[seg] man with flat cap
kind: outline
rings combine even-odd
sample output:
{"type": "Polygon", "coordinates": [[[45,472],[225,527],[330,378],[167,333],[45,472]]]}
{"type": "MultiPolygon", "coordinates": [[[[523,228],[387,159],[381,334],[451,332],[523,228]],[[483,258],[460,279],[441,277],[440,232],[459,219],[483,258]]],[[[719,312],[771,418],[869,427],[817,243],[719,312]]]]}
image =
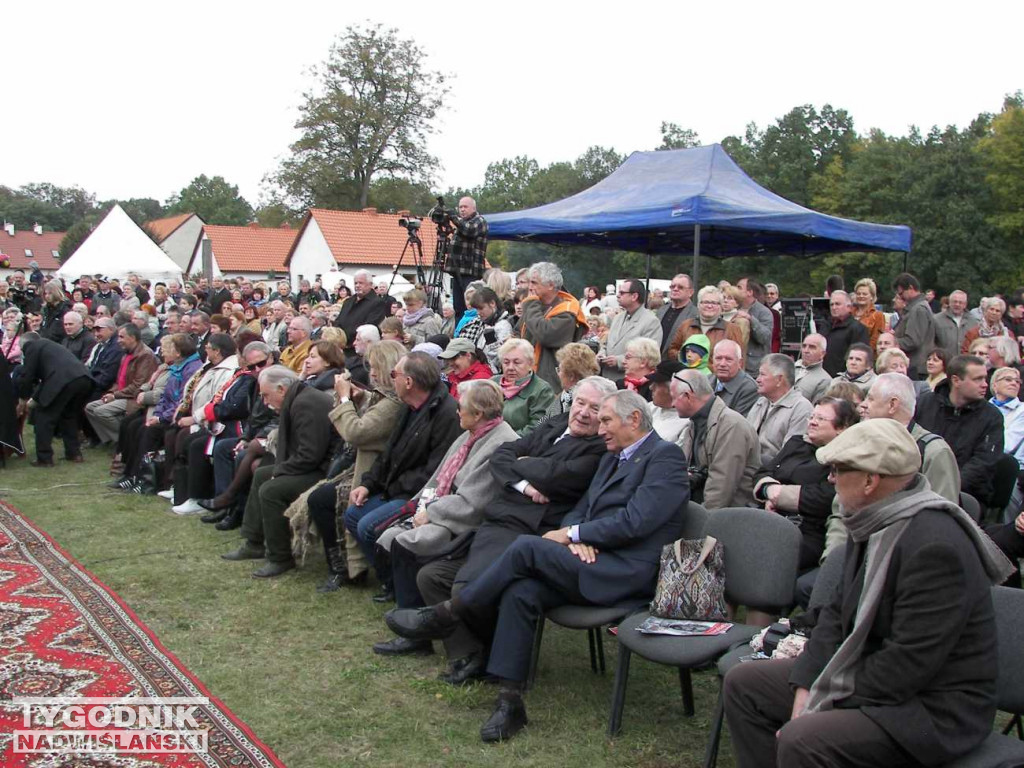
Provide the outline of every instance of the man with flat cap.
{"type": "Polygon", "coordinates": [[[823,608],[807,645],[799,658],[738,664],[724,678],[724,700],[737,766],[871,766],[941,765],[976,748],[990,734],[994,720],[997,670],[996,627],[989,586],[1001,583],[1014,568],[961,509],[932,491],[920,470],[920,450],[905,426],[892,419],[872,419],[853,426],[816,452],[817,461],[830,467],[850,536],[846,546],[843,576],[830,603],[823,608]]]}

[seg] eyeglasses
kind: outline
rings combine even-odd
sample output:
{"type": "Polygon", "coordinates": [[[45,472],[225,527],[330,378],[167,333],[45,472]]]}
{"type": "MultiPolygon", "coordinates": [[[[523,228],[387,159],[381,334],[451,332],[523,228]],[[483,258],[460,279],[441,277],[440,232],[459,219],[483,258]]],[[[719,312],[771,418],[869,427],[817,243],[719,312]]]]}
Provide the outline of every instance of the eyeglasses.
{"type": "Polygon", "coordinates": [[[259,369],[267,365],[269,359],[265,358],[264,360],[253,363],[246,366],[246,370],[251,372],[259,369]]]}
{"type": "Polygon", "coordinates": [[[837,478],[840,474],[854,471],[858,471],[854,468],[843,464],[834,464],[830,466],[828,477],[831,479],[837,478]]]}
{"type": "Polygon", "coordinates": [[[683,385],[684,385],[689,389],[691,393],[696,393],[691,383],[677,374],[672,376],[673,380],[678,382],[683,385]]]}
{"type": "Polygon", "coordinates": [[[703,306],[720,306],[722,302],[718,301],[703,300],[698,303],[703,306]]]}

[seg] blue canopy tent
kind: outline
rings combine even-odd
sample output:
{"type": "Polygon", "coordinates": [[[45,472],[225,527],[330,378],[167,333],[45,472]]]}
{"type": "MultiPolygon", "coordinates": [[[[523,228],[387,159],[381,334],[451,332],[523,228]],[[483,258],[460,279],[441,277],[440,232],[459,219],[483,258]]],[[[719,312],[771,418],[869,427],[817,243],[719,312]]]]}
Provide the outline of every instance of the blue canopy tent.
{"type": "Polygon", "coordinates": [[[778,254],[806,256],[845,251],[910,251],[911,228],[862,222],[822,214],[789,201],[758,185],[733,161],[719,144],[675,151],[634,152],[617,170],[594,186],[568,198],[528,210],[488,215],[490,238],[561,245],[597,246],[647,253],[649,278],[652,253],[694,253],[693,280],[698,277],[698,258],[701,254],[716,258],[778,254]]]}

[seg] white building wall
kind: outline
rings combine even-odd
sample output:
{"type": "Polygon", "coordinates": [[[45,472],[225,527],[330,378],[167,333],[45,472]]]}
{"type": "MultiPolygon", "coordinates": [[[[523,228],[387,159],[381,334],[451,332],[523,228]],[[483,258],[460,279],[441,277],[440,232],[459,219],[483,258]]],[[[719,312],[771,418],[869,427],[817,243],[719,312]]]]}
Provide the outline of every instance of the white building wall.
{"type": "Polygon", "coordinates": [[[289,265],[291,286],[298,287],[300,279],[316,280],[316,275],[320,275],[325,289],[330,291],[341,277],[335,259],[315,218],[310,219],[294,249],[289,265]]]}
{"type": "Polygon", "coordinates": [[[192,215],[167,238],[159,245],[180,268],[183,272],[187,269],[203,225],[201,220],[197,215],[192,215]]]}

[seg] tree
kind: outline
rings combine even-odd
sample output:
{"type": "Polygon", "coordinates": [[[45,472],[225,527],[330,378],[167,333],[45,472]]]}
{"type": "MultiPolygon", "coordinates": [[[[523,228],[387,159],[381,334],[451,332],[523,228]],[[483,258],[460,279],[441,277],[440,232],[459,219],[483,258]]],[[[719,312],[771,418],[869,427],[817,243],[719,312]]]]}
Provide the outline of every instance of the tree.
{"type": "Polygon", "coordinates": [[[95,196],[78,187],[63,188],[49,183],[27,184],[17,190],[0,185],[0,218],[15,225],[19,229],[27,229],[38,223],[47,229],[55,231],[65,231],[76,221],[95,212],[95,196]]]}
{"type": "Polygon", "coordinates": [[[221,176],[208,177],[204,175],[200,175],[178,193],[167,200],[166,209],[168,215],[183,213],[197,213],[207,224],[240,226],[252,221],[253,210],[247,201],[239,195],[238,187],[231,185],[221,176]]]}
{"type": "Polygon", "coordinates": [[[87,219],[83,219],[71,226],[67,231],[60,245],[61,261],[66,261],[82,244],[92,231],[92,226],[87,219]]]}
{"type": "Polygon", "coordinates": [[[662,122],[661,126],[662,144],[656,149],[661,150],[672,150],[689,148],[699,146],[700,142],[698,134],[694,131],[690,129],[685,129],[673,122],[662,122]]]}
{"type": "Polygon", "coordinates": [[[306,93],[296,126],[303,134],[291,147],[292,156],[283,161],[274,179],[300,207],[347,202],[343,207],[366,207],[374,179],[379,175],[402,178],[429,185],[431,172],[437,167],[437,160],[424,149],[428,136],[436,131],[433,123],[449,90],[446,75],[425,69],[425,53],[410,40],[398,38],[397,30],[377,25],[369,28],[349,27],[330,50],[327,60],[312,71],[319,87],[306,93]]]}
{"type": "Polygon", "coordinates": [[[992,120],[990,133],[979,141],[978,150],[986,171],[986,180],[993,194],[995,210],[989,220],[1004,234],[1019,241],[1024,235],[1024,109],[1020,104],[1020,92],[1015,99],[1008,99],[1003,111],[992,120]]]}

